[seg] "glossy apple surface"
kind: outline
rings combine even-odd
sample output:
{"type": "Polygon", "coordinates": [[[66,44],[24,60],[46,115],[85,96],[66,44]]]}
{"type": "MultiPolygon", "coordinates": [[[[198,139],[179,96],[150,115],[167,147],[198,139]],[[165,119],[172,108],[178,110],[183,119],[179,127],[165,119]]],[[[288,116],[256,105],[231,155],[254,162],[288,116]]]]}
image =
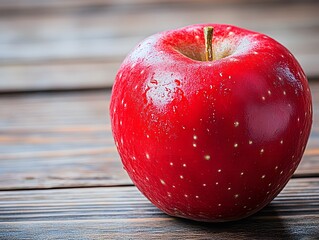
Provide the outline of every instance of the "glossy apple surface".
{"type": "Polygon", "coordinates": [[[126,58],[119,69],[112,92],[110,110],[112,129],[116,145],[126,171],[139,190],[155,205],[169,215],[201,221],[227,221],[236,220],[249,216],[266,206],[284,187],[298,166],[306,146],[312,123],[312,108],[310,91],[306,77],[301,67],[289,51],[276,41],[265,35],[229,25],[206,24],[191,26],[154,35],[141,42],[126,58]],[[203,28],[208,25],[215,28],[212,42],[214,57],[213,61],[205,61],[205,43],[203,28]]]}

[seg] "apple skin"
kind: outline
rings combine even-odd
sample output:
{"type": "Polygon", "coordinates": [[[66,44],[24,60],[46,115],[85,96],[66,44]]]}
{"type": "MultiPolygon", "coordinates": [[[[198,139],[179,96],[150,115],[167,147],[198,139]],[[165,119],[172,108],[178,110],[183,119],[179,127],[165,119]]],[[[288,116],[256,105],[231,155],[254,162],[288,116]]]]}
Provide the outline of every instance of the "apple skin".
{"type": "Polygon", "coordinates": [[[286,185],[300,162],[308,140],[312,123],[312,110],[311,95],[306,76],[298,62],[286,48],[266,35],[229,25],[209,24],[201,24],[156,34],[144,40],[126,57],[117,74],[112,92],[110,108],[111,124],[116,145],[124,167],[137,188],[156,206],[169,215],[200,221],[217,222],[238,220],[255,213],[272,201],[286,185]],[[214,26],[213,45],[215,61],[202,61],[205,50],[203,30],[205,26],[214,26]]]}

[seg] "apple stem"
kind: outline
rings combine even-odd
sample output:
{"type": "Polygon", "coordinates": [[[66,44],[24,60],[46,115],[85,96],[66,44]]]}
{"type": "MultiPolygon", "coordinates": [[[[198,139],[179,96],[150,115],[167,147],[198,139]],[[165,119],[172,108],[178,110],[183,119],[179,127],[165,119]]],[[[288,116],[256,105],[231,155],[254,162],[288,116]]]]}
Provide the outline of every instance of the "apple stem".
{"type": "Polygon", "coordinates": [[[213,33],[214,28],[211,26],[206,26],[205,28],[204,26],[204,30],[205,46],[205,51],[206,61],[212,61],[214,60],[213,51],[212,43],[213,33]]]}

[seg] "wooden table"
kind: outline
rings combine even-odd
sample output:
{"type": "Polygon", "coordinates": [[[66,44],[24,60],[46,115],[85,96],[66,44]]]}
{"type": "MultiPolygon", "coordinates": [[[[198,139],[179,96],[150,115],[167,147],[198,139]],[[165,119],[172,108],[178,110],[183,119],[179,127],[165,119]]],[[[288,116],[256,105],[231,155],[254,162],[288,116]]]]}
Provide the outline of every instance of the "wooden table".
{"type": "Polygon", "coordinates": [[[0,213],[0,239],[188,239],[192,238],[211,239],[319,239],[319,41],[318,20],[319,3],[315,1],[294,2],[236,1],[193,1],[136,0],[131,2],[119,1],[80,0],[68,1],[42,1],[38,0],[16,1],[5,0],[0,2],[0,213]],[[284,190],[270,205],[250,218],[236,222],[220,224],[201,223],[169,217],[156,208],[138,192],[122,168],[111,134],[108,110],[110,91],[116,71],[125,54],[140,40],[154,32],[198,22],[208,21],[231,23],[267,33],[286,45],[297,57],[308,75],[313,96],[314,112],[314,122],[310,139],[301,164],[284,190]]]}

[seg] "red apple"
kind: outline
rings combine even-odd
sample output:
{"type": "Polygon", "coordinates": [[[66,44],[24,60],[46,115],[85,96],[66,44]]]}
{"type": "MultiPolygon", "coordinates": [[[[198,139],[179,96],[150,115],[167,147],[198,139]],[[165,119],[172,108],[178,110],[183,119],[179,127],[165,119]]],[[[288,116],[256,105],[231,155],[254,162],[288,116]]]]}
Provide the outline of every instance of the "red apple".
{"type": "Polygon", "coordinates": [[[229,221],[241,219],[254,213],[266,206],[284,187],[298,166],[306,146],[312,123],[312,108],[310,91],[305,74],[293,55],[283,46],[266,35],[229,25],[203,24],[160,33],[149,37],[137,46],[126,58],[118,71],[112,93],[110,109],[112,129],[116,145],[125,169],[136,186],[152,203],[169,215],[201,221],[229,221]],[[207,34],[204,38],[204,29],[211,25],[214,31],[211,43],[207,34]]]}

